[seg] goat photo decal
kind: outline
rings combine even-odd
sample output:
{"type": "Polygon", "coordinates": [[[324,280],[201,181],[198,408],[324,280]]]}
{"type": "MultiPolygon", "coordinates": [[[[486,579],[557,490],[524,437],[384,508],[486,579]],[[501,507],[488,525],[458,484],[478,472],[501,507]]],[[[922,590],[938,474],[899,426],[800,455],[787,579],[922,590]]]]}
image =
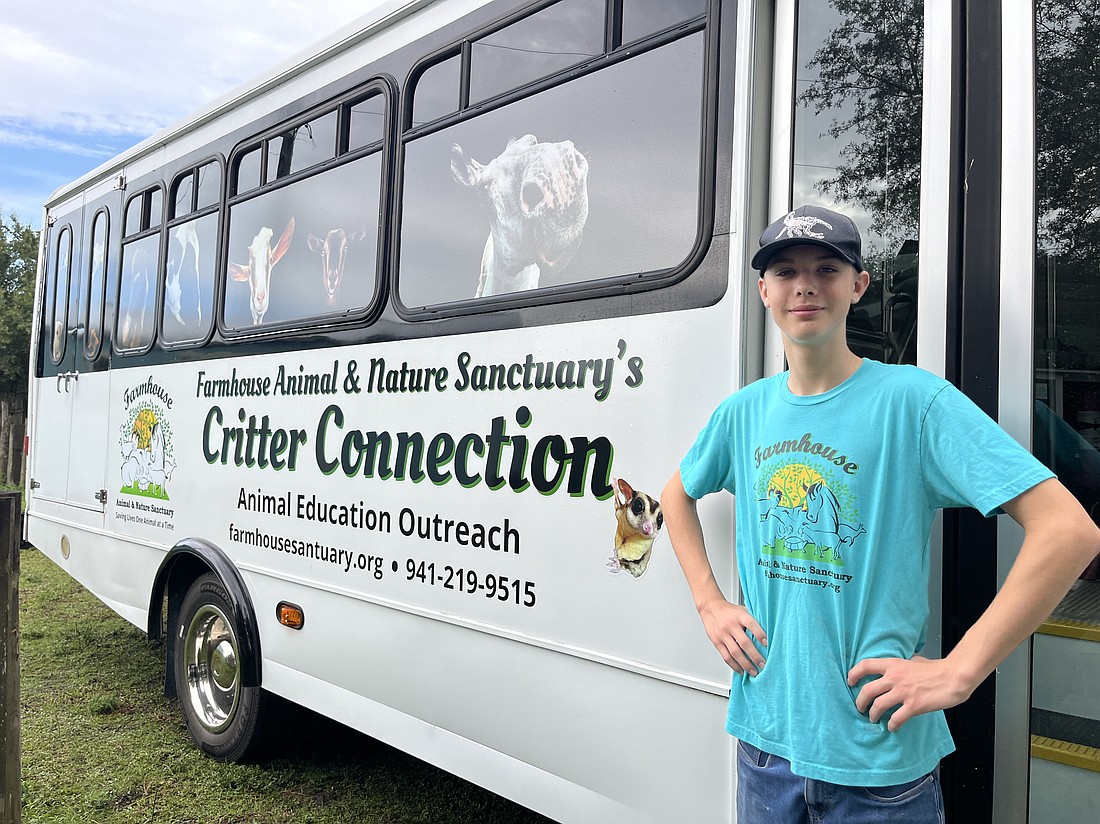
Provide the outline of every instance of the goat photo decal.
{"type": "Polygon", "coordinates": [[[538,288],[541,273],[563,269],[580,247],[588,214],[588,161],[570,140],[540,144],[534,135],[528,134],[510,141],[501,154],[484,164],[467,155],[457,143],[451,149],[451,173],[457,183],[478,191],[489,220],[489,235],[485,242],[477,287],[473,296],[478,298],[538,288]]]}
{"type": "Polygon", "coordinates": [[[168,485],[175,467],[172,442],[172,432],[163,410],[155,403],[145,400],[131,407],[127,419],[120,432],[120,444],[122,457],[121,476],[122,482],[121,493],[169,501],[168,485]]]}
{"type": "Polygon", "coordinates": [[[649,565],[653,545],[663,529],[664,521],[659,501],[646,493],[634,490],[626,480],[619,479],[615,482],[614,509],[617,524],[614,539],[614,549],[608,563],[609,570],[613,575],[625,571],[635,578],[641,577],[649,565]]]}
{"type": "Polygon", "coordinates": [[[349,245],[362,240],[366,237],[366,232],[362,230],[349,234],[341,227],[328,230],[323,239],[311,233],[308,237],[309,250],[321,256],[322,285],[327,306],[331,310],[337,306],[337,295],[342,281],[349,245]]]}
{"type": "Polygon", "coordinates": [[[229,276],[236,282],[247,283],[249,291],[249,306],[253,325],[260,325],[270,305],[270,290],[273,269],[289,248],[295,230],[295,219],[291,217],[275,246],[270,246],[275,231],[266,225],[259,229],[248,248],[248,264],[240,264],[229,261],[228,268],[229,276]]]}

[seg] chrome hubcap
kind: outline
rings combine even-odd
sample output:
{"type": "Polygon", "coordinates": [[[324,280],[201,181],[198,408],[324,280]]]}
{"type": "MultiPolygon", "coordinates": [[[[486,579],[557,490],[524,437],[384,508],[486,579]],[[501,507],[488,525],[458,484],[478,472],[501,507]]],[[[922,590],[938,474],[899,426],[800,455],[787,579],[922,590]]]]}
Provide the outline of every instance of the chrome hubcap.
{"type": "Polygon", "coordinates": [[[221,610],[211,605],[202,605],[184,632],[184,651],[188,680],[188,699],[196,717],[207,731],[214,733],[224,730],[233,718],[239,698],[239,670],[235,639],[230,621],[221,610]]]}

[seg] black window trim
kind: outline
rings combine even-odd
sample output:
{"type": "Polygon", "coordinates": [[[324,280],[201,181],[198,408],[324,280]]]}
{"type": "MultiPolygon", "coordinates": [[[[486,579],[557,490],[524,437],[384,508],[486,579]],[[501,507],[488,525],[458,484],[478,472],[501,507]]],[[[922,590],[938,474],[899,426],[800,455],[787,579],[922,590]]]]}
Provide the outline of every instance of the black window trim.
{"type": "Polygon", "coordinates": [[[371,325],[384,309],[387,290],[387,268],[392,194],[393,162],[397,116],[397,82],[392,76],[380,72],[353,87],[308,108],[263,131],[239,141],[230,152],[226,165],[227,173],[217,268],[215,272],[215,326],[226,343],[289,336],[307,331],[313,333],[328,329],[371,325]],[[232,207],[252,199],[374,154],[380,155],[380,175],[374,291],[367,305],[357,310],[299,317],[287,322],[260,326],[231,327],[225,323],[225,301],[232,207]],[[237,177],[241,157],[256,149],[261,149],[261,182],[266,178],[266,141],[283,134],[290,128],[309,122],[333,111],[337,112],[337,144],[335,157],[237,194],[237,177]],[[353,106],[375,95],[384,99],[384,122],[381,139],[349,150],[351,111],[353,106]]]}
{"type": "MultiPolygon", "coordinates": [[[[198,220],[213,214],[218,214],[218,225],[215,231],[215,249],[211,251],[214,261],[218,260],[218,247],[220,243],[227,181],[226,174],[227,160],[220,152],[202,158],[174,176],[170,188],[171,216],[165,221],[165,240],[160,251],[158,265],[163,273],[163,278],[158,278],[158,329],[163,330],[164,295],[168,269],[168,257],[170,253],[171,230],[185,223],[198,220]],[[217,200],[209,206],[198,208],[198,177],[200,170],[213,165],[217,166],[220,177],[217,200]],[[180,182],[188,176],[192,176],[191,209],[184,215],[175,215],[175,192],[180,182]]],[[[210,320],[199,337],[181,341],[166,341],[162,334],[157,336],[160,349],[167,351],[199,348],[209,344],[215,329],[214,314],[218,299],[217,276],[217,266],[215,262],[214,281],[208,314],[210,320]]]]}
{"type": "MultiPolygon", "coordinates": [[[[548,7],[558,0],[534,4],[490,23],[456,43],[449,44],[418,60],[408,73],[403,104],[394,196],[403,197],[405,145],[412,141],[636,57],[702,31],[703,35],[703,59],[701,93],[701,154],[696,237],[689,254],[676,266],[665,269],[639,272],[488,297],[466,299],[420,307],[405,306],[400,297],[400,266],[401,224],[400,209],[393,229],[391,258],[394,308],[401,320],[413,323],[518,309],[648,291],[671,286],[685,279],[703,260],[711,242],[715,211],[714,203],[717,136],[718,80],[720,12],[719,0],[707,0],[705,13],[647,35],[595,58],[577,64],[510,91],[417,126],[411,125],[416,82],[432,67],[454,56],[460,46],[466,56],[469,42],[499,30],[524,17],[548,7]]],[[[468,94],[469,58],[464,56],[460,82],[464,97],[468,94]]],[[[615,31],[606,36],[609,43],[621,35],[621,18],[615,31]]],[[[622,0],[608,0],[608,10],[620,7],[622,0]]]]}
{"type": "Polygon", "coordinates": [[[163,234],[168,207],[167,189],[163,180],[157,179],[152,183],[143,185],[139,191],[127,198],[122,211],[123,233],[127,214],[132,202],[141,198],[141,229],[129,235],[124,234],[121,238],[117,271],[116,307],[112,337],[112,348],[114,353],[125,358],[142,356],[150,352],[157,343],[159,335],[163,268],[160,264],[164,242],[163,234]],[[154,301],[152,334],[148,343],[141,348],[125,349],[120,346],[119,325],[123,317],[121,301],[126,246],[153,236],[159,237],[157,254],[154,258],[155,266],[153,274],[154,301]],[[160,191],[162,199],[161,220],[154,226],[151,221],[151,204],[153,191],[160,191]]]}
{"type": "Polygon", "coordinates": [[[88,280],[84,298],[84,309],[83,317],[85,333],[83,351],[86,360],[93,362],[98,359],[103,349],[103,342],[106,313],[107,289],[110,273],[109,268],[111,236],[110,208],[104,204],[95,209],[90,225],[88,264],[88,280]],[[91,302],[93,283],[92,273],[94,264],[96,227],[101,218],[105,223],[103,265],[98,324],[95,328],[98,330],[98,337],[94,349],[89,349],[88,345],[92,329],[91,302]]]}
{"type": "Polygon", "coordinates": [[[473,112],[487,112],[627,59],[631,58],[703,29],[718,30],[719,0],[706,0],[706,12],[626,43],[622,42],[622,0],[605,0],[605,50],[603,54],[579,62],[515,88],[470,104],[471,47],[474,42],[504,29],[518,21],[543,11],[562,0],[541,0],[502,17],[467,35],[417,60],[410,70],[404,84],[400,137],[403,142],[423,136],[465,119],[473,112]],[[416,85],[426,72],[456,55],[462,55],[459,84],[460,98],[458,110],[417,125],[413,123],[413,107],[416,95],[416,85]]]}
{"type": "Polygon", "coordinates": [[[70,217],[57,232],[57,241],[54,246],[53,273],[53,281],[54,285],[52,306],[48,308],[49,318],[46,340],[51,363],[55,366],[60,366],[66,354],[68,333],[68,308],[72,274],[73,238],[74,234],[73,223],[70,217]],[[67,270],[65,278],[64,313],[62,320],[63,335],[55,358],[53,342],[58,319],[57,314],[57,302],[59,298],[59,270],[61,242],[67,236],[68,241],[67,270]]]}

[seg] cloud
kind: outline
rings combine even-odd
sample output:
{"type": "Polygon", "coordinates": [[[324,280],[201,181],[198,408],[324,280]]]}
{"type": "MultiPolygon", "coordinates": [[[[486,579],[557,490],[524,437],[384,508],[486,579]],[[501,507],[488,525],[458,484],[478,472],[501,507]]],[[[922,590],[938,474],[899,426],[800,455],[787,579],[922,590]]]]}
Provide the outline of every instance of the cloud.
{"type": "Polygon", "coordinates": [[[0,118],[0,146],[12,147],[27,150],[45,150],[79,156],[105,160],[117,153],[117,149],[112,143],[81,141],[73,138],[57,137],[53,133],[32,129],[17,121],[0,118]]]}
{"type": "Polygon", "coordinates": [[[0,76],[5,77],[5,93],[0,99],[0,118],[18,118],[32,126],[49,129],[64,127],[75,132],[104,131],[144,136],[175,121],[369,10],[372,4],[350,0],[317,0],[308,4],[275,0],[194,0],[187,4],[170,4],[137,0],[115,0],[109,5],[63,0],[58,3],[18,3],[7,13],[0,27],[0,76]]]}
{"type": "Polygon", "coordinates": [[[38,221],[38,207],[56,187],[96,167],[125,148],[178,121],[368,12],[382,0],[191,0],[187,4],[137,0],[113,0],[109,3],[89,3],[84,0],[9,3],[0,26],[0,73],[5,85],[0,100],[0,203],[38,221]]]}

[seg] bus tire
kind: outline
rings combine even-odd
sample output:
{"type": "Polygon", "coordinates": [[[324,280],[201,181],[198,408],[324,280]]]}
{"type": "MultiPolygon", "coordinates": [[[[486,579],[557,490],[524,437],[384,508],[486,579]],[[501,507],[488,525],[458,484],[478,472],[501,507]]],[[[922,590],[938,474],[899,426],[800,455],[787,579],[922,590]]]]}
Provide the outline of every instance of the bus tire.
{"type": "Polygon", "coordinates": [[[238,639],[240,628],[234,625],[234,612],[226,589],[217,574],[207,573],[196,579],[183,599],[174,633],[174,675],[177,692],[188,731],[200,749],[217,761],[236,762],[254,759],[265,747],[271,696],[258,686],[241,687],[238,639]]]}

